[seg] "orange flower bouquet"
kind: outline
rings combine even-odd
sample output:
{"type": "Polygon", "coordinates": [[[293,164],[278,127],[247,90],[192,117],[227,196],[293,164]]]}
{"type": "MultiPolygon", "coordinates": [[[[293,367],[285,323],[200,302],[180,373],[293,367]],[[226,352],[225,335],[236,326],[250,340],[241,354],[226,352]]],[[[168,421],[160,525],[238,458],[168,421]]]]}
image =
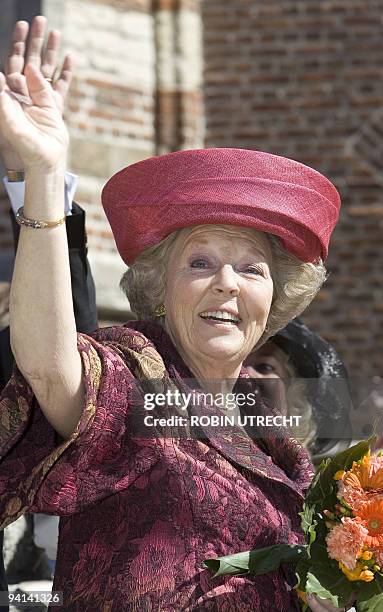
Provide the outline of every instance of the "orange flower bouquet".
{"type": "Polygon", "coordinates": [[[376,438],[370,438],[325,461],[320,465],[306,496],[303,510],[301,514],[303,530],[306,536],[306,545],[283,544],[218,558],[205,560],[205,565],[217,575],[261,574],[274,570],[282,563],[288,562],[294,565],[297,578],[297,590],[302,599],[302,608],[306,611],[305,594],[315,594],[324,599],[328,599],[336,607],[346,606],[354,598],[357,612],[377,612],[383,610],[383,453],[371,454],[371,446],[376,438]]]}

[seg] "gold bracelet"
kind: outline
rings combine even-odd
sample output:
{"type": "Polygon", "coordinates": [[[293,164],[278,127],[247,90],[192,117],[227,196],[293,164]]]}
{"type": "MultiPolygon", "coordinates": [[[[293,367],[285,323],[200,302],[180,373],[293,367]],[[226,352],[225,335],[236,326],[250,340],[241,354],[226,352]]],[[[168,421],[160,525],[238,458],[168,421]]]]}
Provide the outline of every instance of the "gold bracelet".
{"type": "Polygon", "coordinates": [[[6,174],[9,182],[23,182],[25,179],[25,172],[22,170],[6,170],[6,174]]]}
{"type": "Polygon", "coordinates": [[[18,224],[22,226],[30,227],[34,229],[42,229],[54,227],[59,226],[65,223],[66,217],[64,217],[56,221],[46,222],[48,221],[41,221],[27,218],[23,214],[23,206],[16,212],[15,218],[18,224]]]}

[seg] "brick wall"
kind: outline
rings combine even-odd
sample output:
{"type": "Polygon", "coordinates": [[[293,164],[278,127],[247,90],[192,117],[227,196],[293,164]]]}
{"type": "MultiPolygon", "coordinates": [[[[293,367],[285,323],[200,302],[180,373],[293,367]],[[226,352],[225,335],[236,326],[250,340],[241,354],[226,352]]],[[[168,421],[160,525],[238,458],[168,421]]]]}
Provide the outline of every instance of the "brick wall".
{"type": "Polygon", "coordinates": [[[196,0],[156,0],[153,4],[157,54],[156,134],[157,138],[157,150],[159,154],[181,149],[204,147],[204,115],[202,95],[202,37],[199,4],[196,0]]]}
{"type": "Polygon", "coordinates": [[[306,321],[336,345],[353,375],[369,376],[383,373],[383,142],[383,37],[382,24],[383,4],[382,0],[325,0],[318,2],[303,0],[210,0],[202,4],[205,62],[206,146],[230,146],[259,149],[291,157],[313,166],[333,180],[341,192],[343,203],[341,220],[335,232],[328,264],[330,275],[325,286],[305,316],[306,321]]]}
{"type": "Polygon", "coordinates": [[[149,0],[114,1],[110,2],[75,0],[43,0],[43,11],[52,27],[62,29],[64,49],[70,49],[74,56],[76,67],[76,77],[71,90],[66,114],[71,140],[69,166],[79,177],[79,185],[75,199],[86,209],[89,246],[89,257],[96,282],[98,303],[101,310],[125,311],[128,303],[118,288],[118,283],[125,266],[116,253],[114,241],[100,203],[100,195],[103,185],[110,176],[125,166],[155,153],[154,111],[156,86],[154,29],[149,0]]]}

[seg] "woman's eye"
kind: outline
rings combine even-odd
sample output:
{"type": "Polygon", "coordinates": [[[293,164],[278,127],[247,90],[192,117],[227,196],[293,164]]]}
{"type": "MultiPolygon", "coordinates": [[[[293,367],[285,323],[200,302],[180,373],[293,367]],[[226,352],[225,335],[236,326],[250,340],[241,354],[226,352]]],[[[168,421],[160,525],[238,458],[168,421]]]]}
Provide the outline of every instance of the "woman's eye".
{"type": "Polygon", "coordinates": [[[207,260],[202,258],[196,258],[198,259],[193,259],[190,264],[192,268],[203,269],[208,267],[208,265],[209,265],[207,260]]]}
{"type": "Polygon", "coordinates": [[[269,363],[263,362],[253,366],[255,370],[261,374],[272,374],[276,373],[274,366],[269,363]]]}
{"type": "Polygon", "coordinates": [[[247,273],[248,274],[260,275],[264,276],[264,272],[262,268],[263,267],[258,266],[250,265],[245,267],[244,266],[243,272],[247,273]]]}

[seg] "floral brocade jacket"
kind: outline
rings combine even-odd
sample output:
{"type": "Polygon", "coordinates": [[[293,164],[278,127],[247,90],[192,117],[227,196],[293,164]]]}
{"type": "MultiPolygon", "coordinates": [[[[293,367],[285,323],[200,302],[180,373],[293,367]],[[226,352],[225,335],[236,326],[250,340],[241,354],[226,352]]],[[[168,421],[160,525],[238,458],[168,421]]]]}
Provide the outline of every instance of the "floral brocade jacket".
{"type": "MultiPolygon", "coordinates": [[[[177,438],[169,436],[136,437],[132,434],[131,419],[140,403],[137,399],[137,380],[177,380],[192,377],[163,329],[149,321],[102,329],[91,337],[79,335],[79,346],[84,368],[86,399],[81,420],[70,439],[63,441],[46,420],[29,386],[17,370],[1,396],[0,407],[0,516],[2,528],[26,511],[54,514],[61,516],[57,562],[53,590],[63,592],[63,605],[50,609],[78,612],[174,612],[202,610],[226,612],[299,611],[293,572],[287,567],[257,578],[233,577],[214,578],[202,567],[204,559],[274,544],[302,542],[299,514],[303,501],[303,493],[312,478],[311,464],[305,450],[289,437],[268,436],[257,443],[240,428],[206,433],[202,439],[177,438]]],[[[258,414],[266,409],[260,400],[254,409],[258,414]]],[[[251,383],[243,370],[238,382],[251,383]]]]}

